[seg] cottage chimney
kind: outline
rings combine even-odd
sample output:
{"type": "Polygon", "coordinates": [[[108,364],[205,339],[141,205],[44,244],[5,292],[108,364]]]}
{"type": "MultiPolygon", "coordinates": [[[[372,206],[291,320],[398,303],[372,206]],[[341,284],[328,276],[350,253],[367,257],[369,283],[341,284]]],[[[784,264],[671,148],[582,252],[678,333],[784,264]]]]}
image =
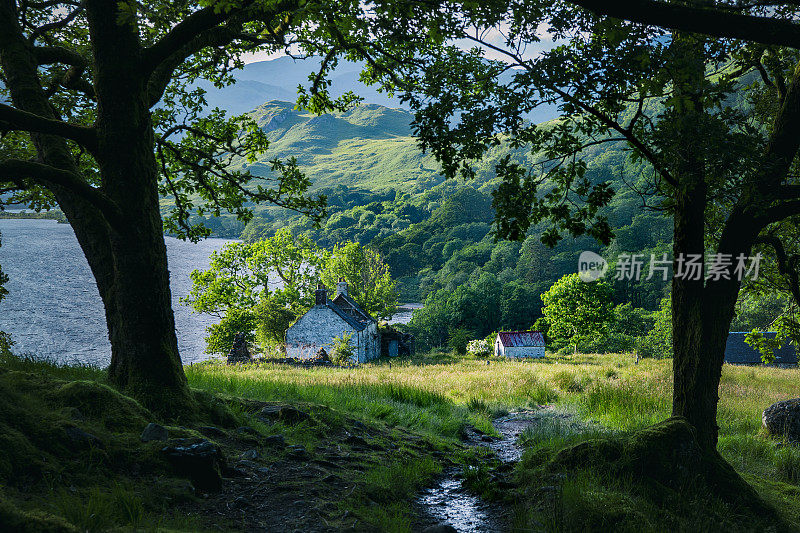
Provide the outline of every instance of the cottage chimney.
{"type": "Polygon", "coordinates": [[[315,292],[315,305],[325,305],[327,302],[327,292],[326,288],[322,285],[318,285],[318,287],[315,292]]]}
{"type": "Polygon", "coordinates": [[[339,282],[338,280],[336,291],[337,289],[337,295],[341,295],[348,296],[348,283],[343,279],[345,278],[339,278],[339,282]]]}

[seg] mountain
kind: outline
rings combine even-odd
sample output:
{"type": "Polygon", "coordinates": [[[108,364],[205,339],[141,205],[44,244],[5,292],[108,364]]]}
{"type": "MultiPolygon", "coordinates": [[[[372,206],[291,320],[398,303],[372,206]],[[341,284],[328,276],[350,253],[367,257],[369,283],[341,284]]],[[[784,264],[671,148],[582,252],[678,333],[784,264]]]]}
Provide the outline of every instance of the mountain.
{"type": "MultiPolygon", "coordinates": [[[[290,57],[282,57],[271,60],[249,63],[239,70],[233,72],[233,76],[237,81],[233,85],[220,89],[205,81],[199,84],[207,91],[207,100],[212,107],[218,107],[231,113],[238,114],[253,110],[258,106],[270,100],[282,100],[292,102],[296,100],[298,85],[309,86],[309,75],[316,72],[320,67],[321,59],[316,57],[300,60],[296,60],[290,57]]],[[[341,61],[333,71],[330,77],[332,84],[329,90],[334,97],[351,91],[363,98],[364,103],[379,105],[390,108],[407,108],[399,100],[379,91],[374,87],[363,84],[359,78],[364,63],[341,61]]],[[[537,123],[548,121],[558,117],[555,105],[544,106],[524,115],[525,119],[537,123]]],[[[505,81],[509,81],[513,73],[509,72],[504,74],[505,81]]]]}
{"type": "Polygon", "coordinates": [[[422,154],[412,136],[409,125],[412,115],[405,110],[372,104],[363,104],[347,112],[318,116],[298,110],[290,102],[270,101],[256,108],[252,114],[258,125],[267,133],[271,143],[264,159],[251,165],[239,160],[236,166],[249,168],[255,175],[270,176],[269,160],[296,157],[303,170],[312,180],[315,189],[342,186],[350,188],[377,191],[389,189],[410,190],[433,181],[439,182],[438,167],[432,157],[422,154]]]}
{"type": "MultiPolygon", "coordinates": [[[[267,101],[273,100],[296,101],[298,85],[309,86],[308,76],[319,69],[321,62],[320,58],[310,58],[298,61],[287,56],[271,60],[249,63],[239,70],[232,72],[237,83],[219,90],[206,80],[198,84],[206,90],[209,104],[236,114],[250,111],[267,101]]],[[[336,97],[351,91],[363,97],[365,102],[392,108],[402,107],[399,100],[378,92],[374,87],[366,86],[358,80],[363,65],[357,63],[342,61],[332,73],[330,93],[336,97]]]]}

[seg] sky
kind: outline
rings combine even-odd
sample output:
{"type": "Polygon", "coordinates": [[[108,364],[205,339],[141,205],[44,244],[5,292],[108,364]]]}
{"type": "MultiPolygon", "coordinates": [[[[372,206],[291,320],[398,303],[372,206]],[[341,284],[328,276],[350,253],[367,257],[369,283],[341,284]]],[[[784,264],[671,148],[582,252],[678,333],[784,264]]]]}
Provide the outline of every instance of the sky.
{"type": "MultiPolygon", "coordinates": [[[[542,38],[539,42],[527,44],[522,55],[523,59],[532,59],[542,52],[553,48],[555,44],[548,31],[546,25],[542,25],[537,29],[542,38]]],[[[492,45],[501,48],[506,48],[506,40],[505,35],[509,29],[509,25],[502,25],[498,28],[492,28],[485,32],[483,39],[492,45]]],[[[244,63],[251,63],[271,60],[286,56],[284,51],[267,53],[263,52],[247,54],[243,57],[244,63]]],[[[508,58],[503,54],[489,47],[481,46],[485,58],[507,62],[508,58]]],[[[470,49],[476,46],[475,42],[469,39],[460,39],[452,42],[458,47],[464,49],[470,49]]],[[[297,51],[296,47],[293,52],[297,51]]]]}

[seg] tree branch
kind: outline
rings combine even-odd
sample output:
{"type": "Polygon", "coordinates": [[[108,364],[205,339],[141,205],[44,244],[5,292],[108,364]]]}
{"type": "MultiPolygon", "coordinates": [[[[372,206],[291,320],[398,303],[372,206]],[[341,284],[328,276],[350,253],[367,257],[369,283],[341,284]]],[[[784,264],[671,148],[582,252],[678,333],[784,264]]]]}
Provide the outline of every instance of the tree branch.
{"type": "Polygon", "coordinates": [[[33,48],[34,55],[39,65],[44,65],[56,63],[62,63],[74,66],[86,67],[89,63],[88,59],[80,54],[63,46],[37,46],[33,48]]]}
{"type": "Polygon", "coordinates": [[[47,187],[54,186],[62,187],[79,196],[99,209],[110,225],[120,232],[128,231],[128,227],[118,206],[106,195],[99,189],[90,186],[80,175],[45,164],[31,161],[8,159],[0,162],[0,178],[11,181],[22,178],[26,178],[43,185],[47,187]]]}
{"type": "Polygon", "coordinates": [[[796,302],[800,305],[800,281],[798,278],[798,272],[796,267],[797,261],[797,256],[788,257],[783,244],[777,236],[761,236],[756,239],[756,243],[766,244],[774,249],[778,265],[778,271],[788,279],[790,290],[796,302]]]}
{"type": "MultiPolygon", "coordinates": [[[[159,41],[143,51],[143,75],[148,77],[149,102],[153,106],[159,101],[171,78],[175,69],[188,58],[205,48],[224,46],[242,37],[242,27],[246,22],[263,21],[269,23],[279,14],[297,8],[299,3],[295,0],[282,0],[274,4],[269,12],[254,6],[254,0],[247,0],[237,9],[223,15],[210,13],[203,9],[188,17],[181,23],[177,25],[159,41]]],[[[269,28],[269,34],[275,40],[280,39],[284,28],[282,24],[276,32],[269,28]]],[[[249,35],[245,40],[251,40],[249,35]]]]}
{"type": "MultiPolygon", "coordinates": [[[[162,63],[172,55],[184,48],[201,34],[217,26],[232,17],[239,10],[233,10],[229,12],[215,12],[214,6],[208,6],[188,16],[181,22],[175,26],[157,42],[142,51],[142,64],[145,74],[150,74],[162,63]]],[[[244,1],[242,8],[251,5],[253,0],[244,1]]]]}
{"type": "Polygon", "coordinates": [[[732,38],[761,44],[785,46],[800,50],[800,26],[787,20],[741,14],[724,9],[690,6],[679,3],[671,3],[655,0],[566,0],[572,4],[582,7],[598,15],[604,15],[628,21],[722,38],[732,38]]]}
{"type": "Polygon", "coordinates": [[[98,143],[96,130],[94,128],[75,125],[60,120],[50,119],[0,103],[0,131],[23,131],[56,135],[76,142],[91,152],[95,151],[98,143]]]}
{"type": "Polygon", "coordinates": [[[63,18],[54,22],[48,23],[34,29],[28,37],[29,42],[33,43],[38,37],[45,34],[46,32],[57,29],[62,28],[67,25],[84,11],[82,6],[78,6],[63,18]]]}

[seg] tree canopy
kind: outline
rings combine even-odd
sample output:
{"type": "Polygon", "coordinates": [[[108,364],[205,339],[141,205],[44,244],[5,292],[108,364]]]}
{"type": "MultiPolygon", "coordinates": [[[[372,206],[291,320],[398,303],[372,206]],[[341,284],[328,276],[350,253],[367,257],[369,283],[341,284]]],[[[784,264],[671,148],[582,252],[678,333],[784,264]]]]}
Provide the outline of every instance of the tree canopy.
{"type": "Polygon", "coordinates": [[[549,325],[547,335],[553,342],[553,348],[571,345],[577,346],[583,340],[609,335],[614,317],[614,310],[611,298],[612,292],[610,286],[602,281],[588,283],[581,280],[578,274],[571,274],[563,277],[542,295],[544,317],[549,325]]]}

